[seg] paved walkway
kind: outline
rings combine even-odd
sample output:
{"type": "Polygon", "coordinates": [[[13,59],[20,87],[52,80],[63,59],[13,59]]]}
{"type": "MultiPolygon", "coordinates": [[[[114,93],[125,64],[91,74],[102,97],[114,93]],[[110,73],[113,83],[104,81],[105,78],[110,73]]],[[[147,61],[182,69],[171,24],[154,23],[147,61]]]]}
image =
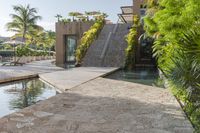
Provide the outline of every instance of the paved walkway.
{"type": "Polygon", "coordinates": [[[61,68],[57,67],[51,63],[53,61],[51,60],[45,60],[43,61],[37,61],[30,63],[27,64],[22,66],[0,66],[0,83],[16,80],[22,79],[26,78],[35,77],[39,74],[42,73],[54,72],[55,71],[64,70],[61,68]]]}
{"type": "Polygon", "coordinates": [[[67,91],[67,93],[63,93],[25,109],[17,113],[12,114],[0,120],[0,132],[3,133],[192,133],[193,129],[190,123],[187,119],[175,98],[167,90],[143,85],[101,78],[93,80],[67,91]]]}

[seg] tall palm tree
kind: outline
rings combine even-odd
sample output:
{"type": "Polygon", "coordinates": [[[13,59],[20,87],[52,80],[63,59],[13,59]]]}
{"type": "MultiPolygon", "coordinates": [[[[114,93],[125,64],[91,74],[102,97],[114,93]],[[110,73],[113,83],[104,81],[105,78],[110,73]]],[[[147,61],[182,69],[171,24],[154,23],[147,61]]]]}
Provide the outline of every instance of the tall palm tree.
{"type": "Polygon", "coordinates": [[[57,18],[57,21],[60,22],[60,19],[63,17],[59,14],[58,14],[54,17],[57,18]]]}
{"type": "Polygon", "coordinates": [[[12,22],[7,23],[7,25],[6,25],[8,30],[11,31],[15,31],[18,36],[22,37],[22,38],[25,43],[25,37],[30,28],[34,28],[36,29],[41,27],[37,25],[36,22],[41,19],[41,18],[42,17],[37,15],[37,11],[36,8],[31,8],[30,5],[25,6],[19,5],[15,5],[17,6],[13,6],[13,10],[15,11],[15,14],[10,14],[11,18],[12,18],[12,22]]]}

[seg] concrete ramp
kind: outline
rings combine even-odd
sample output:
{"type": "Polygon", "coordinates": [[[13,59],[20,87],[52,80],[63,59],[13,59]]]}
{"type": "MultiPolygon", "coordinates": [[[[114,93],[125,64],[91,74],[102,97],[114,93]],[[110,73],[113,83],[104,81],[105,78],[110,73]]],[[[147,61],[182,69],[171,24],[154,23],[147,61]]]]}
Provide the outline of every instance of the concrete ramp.
{"type": "Polygon", "coordinates": [[[64,92],[72,88],[80,85],[94,79],[108,74],[112,72],[117,70],[119,68],[114,68],[110,67],[106,68],[86,67],[78,67],[80,68],[67,69],[69,70],[55,72],[43,74],[40,74],[39,77],[43,80],[47,82],[55,87],[59,89],[59,91],[64,92]]]}

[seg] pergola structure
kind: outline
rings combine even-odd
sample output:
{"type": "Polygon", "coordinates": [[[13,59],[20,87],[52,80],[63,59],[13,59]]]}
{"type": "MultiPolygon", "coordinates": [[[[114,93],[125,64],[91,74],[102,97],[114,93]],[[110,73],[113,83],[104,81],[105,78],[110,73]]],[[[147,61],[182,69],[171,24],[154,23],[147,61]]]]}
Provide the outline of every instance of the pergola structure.
{"type": "Polygon", "coordinates": [[[120,20],[125,23],[132,23],[133,19],[133,6],[123,6],[121,7],[122,13],[123,14],[118,14],[120,20]]]}

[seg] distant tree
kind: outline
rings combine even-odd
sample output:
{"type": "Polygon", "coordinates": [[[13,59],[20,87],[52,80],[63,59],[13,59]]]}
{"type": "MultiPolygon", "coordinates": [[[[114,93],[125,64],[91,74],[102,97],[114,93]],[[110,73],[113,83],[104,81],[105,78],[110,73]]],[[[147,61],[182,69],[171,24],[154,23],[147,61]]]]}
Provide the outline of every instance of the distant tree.
{"type": "Polygon", "coordinates": [[[55,42],[56,38],[56,33],[52,31],[46,31],[46,43],[45,47],[49,49],[49,51],[52,47],[54,49],[56,41],[55,42]]]}
{"type": "Polygon", "coordinates": [[[22,37],[22,38],[25,43],[25,37],[30,28],[32,28],[36,29],[41,27],[37,25],[36,22],[41,19],[41,18],[42,17],[37,15],[37,11],[36,8],[31,8],[30,5],[25,6],[19,5],[15,6],[13,6],[13,8],[15,12],[15,14],[10,14],[11,18],[12,18],[12,22],[7,23],[7,27],[8,31],[13,31],[17,33],[15,34],[21,37],[22,37]]]}
{"type": "Polygon", "coordinates": [[[29,45],[35,46],[35,47],[37,50],[39,45],[44,45],[46,41],[45,34],[44,30],[42,29],[30,29],[26,36],[28,46],[29,45]]]}

